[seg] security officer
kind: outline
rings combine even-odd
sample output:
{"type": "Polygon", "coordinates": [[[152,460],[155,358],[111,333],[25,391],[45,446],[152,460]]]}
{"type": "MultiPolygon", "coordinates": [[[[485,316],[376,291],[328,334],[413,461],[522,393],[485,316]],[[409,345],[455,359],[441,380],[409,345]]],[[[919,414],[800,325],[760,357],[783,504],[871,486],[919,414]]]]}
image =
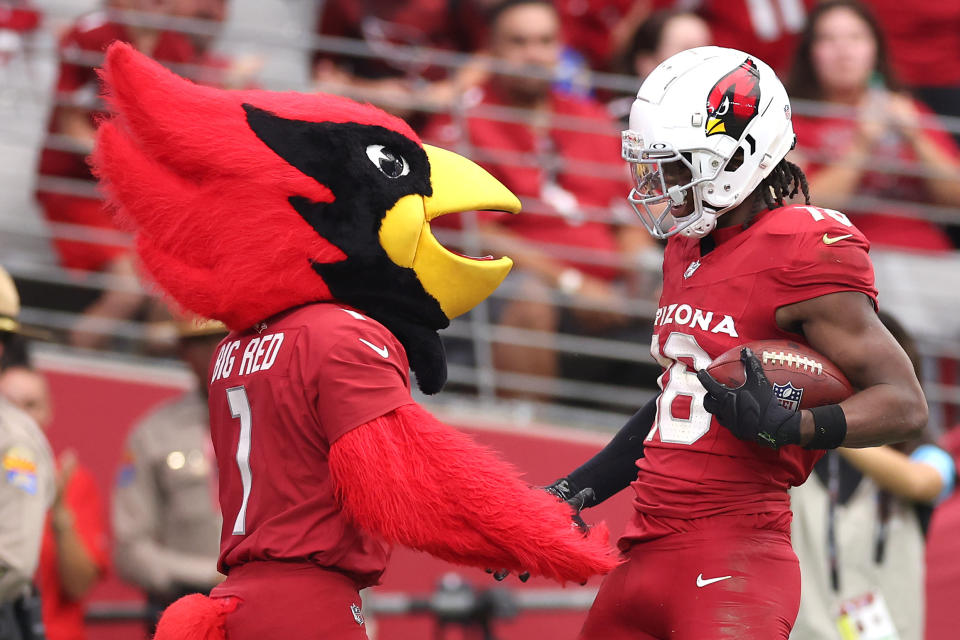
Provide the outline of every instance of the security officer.
{"type": "MultiPolygon", "coordinates": [[[[0,511],[0,638],[16,640],[36,640],[44,638],[39,602],[32,584],[32,578],[37,568],[45,518],[55,494],[55,469],[52,451],[42,431],[31,417],[0,396],[0,511]]],[[[0,266],[0,354],[13,335],[21,329],[18,320],[20,308],[19,297],[12,277],[0,266]]]]}
{"type": "Polygon", "coordinates": [[[217,571],[221,522],[216,489],[216,465],[209,432],[206,375],[215,347],[227,331],[221,323],[178,320],[178,354],[196,376],[197,388],[154,410],[136,425],[129,436],[112,501],[112,524],[115,543],[114,559],[117,570],[123,578],[141,587],[146,593],[151,615],[147,625],[152,629],[161,611],[171,602],[183,595],[196,592],[206,593],[224,578],[217,571]]]}

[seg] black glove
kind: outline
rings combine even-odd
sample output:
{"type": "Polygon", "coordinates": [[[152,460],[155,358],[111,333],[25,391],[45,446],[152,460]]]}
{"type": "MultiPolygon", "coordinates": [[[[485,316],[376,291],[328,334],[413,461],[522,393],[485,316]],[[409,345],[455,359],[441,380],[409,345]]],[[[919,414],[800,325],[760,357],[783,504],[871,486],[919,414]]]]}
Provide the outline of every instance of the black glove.
{"type": "Polygon", "coordinates": [[[581,517],[580,512],[585,508],[593,507],[596,503],[595,493],[592,488],[579,489],[568,478],[563,478],[542,489],[556,496],[560,501],[565,502],[574,509],[571,519],[574,525],[585,535],[589,533],[589,527],[581,517]]]}
{"type": "MultiPolygon", "coordinates": [[[[561,502],[565,502],[574,509],[571,518],[573,524],[584,536],[588,535],[589,527],[579,514],[582,509],[592,506],[595,502],[595,494],[593,489],[588,488],[574,492],[575,488],[569,480],[563,478],[546,487],[542,487],[543,490],[557,497],[561,502]]],[[[500,581],[504,580],[511,572],[507,569],[502,569],[495,571],[487,568],[487,573],[492,573],[495,580],[500,581]]],[[[518,579],[522,582],[526,582],[530,576],[530,572],[523,572],[518,575],[518,579]]]]}
{"type": "Polygon", "coordinates": [[[800,412],[787,410],[778,401],[758,359],[750,349],[745,347],[741,351],[740,359],[745,369],[745,382],[739,387],[732,389],[719,383],[705,370],[699,370],[696,375],[707,391],[703,406],[718,418],[719,422],[739,439],[760,444],[775,449],[785,445],[800,443],[800,412]]]}

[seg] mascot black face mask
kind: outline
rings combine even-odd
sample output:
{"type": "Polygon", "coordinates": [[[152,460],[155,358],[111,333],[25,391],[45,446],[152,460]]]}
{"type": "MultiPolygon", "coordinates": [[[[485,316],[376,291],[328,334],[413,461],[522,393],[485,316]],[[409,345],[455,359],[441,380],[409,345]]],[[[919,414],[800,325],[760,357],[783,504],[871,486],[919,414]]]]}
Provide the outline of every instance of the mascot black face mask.
{"type": "Polygon", "coordinates": [[[250,91],[230,92],[192,84],[121,43],[111,47],[103,76],[110,92],[106,97],[117,116],[101,124],[94,160],[96,171],[121,217],[136,233],[137,251],[151,277],[183,307],[202,316],[222,320],[229,328],[240,331],[287,309],[310,302],[336,300],[359,309],[385,325],[403,343],[422,391],[437,392],[446,379],[446,365],[437,331],[489,296],[513,266],[509,258],[469,258],[446,250],[431,233],[429,221],[444,214],[472,210],[520,211],[519,200],[484,170],[459,155],[423,144],[405,122],[373,107],[330,95],[250,91]]]}

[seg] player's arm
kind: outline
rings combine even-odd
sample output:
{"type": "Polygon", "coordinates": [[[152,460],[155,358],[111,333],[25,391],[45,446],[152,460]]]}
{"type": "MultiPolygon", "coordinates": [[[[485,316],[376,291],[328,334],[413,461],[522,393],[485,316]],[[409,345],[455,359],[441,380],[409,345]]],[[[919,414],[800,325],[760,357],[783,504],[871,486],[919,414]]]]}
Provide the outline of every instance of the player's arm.
{"type": "Polygon", "coordinates": [[[658,395],[649,401],[629,419],[608,444],[599,452],[572,472],[545,488],[565,502],[583,496],[573,507],[581,509],[589,508],[601,503],[627,487],[637,476],[637,460],[643,456],[644,441],[651,428],[656,417],[658,395]]]}
{"type": "Polygon", "coordinates": [[[54,503],[50,510],[50,520],[57,552],[57,565],[64,594],[74,600],[81,600],[96,583],[106,569],[106,563],[101,554],[97,554],[96,540],[103,530],[102,525],[98,526],[100,503],[92,479],[88,478],[83,470],[78,469],[76,456],[69,450],[60,459],[58,472],[56,476],[56,491],[54,503]]]}
{"type": "Polygon", "coordinates": [[[397,408],[342,435],[331,445],[329,462],[339,504],[358,526],[390,542],[402,544],[455,563],[484,567],[498,567],[519,572],[526,571],[561,581],[583,582],[592,575],[609,572],[618,562],[607,544],[606,528],[600,524],[586,537],[570,522],[571,508],[545,492],[529,487],[514,468],[464,434],[437,420],[420,406],[412,403],[397,408]]]}
{"type": "MultiPolygon", "coordinates": [[[[862,447],[902,441],[918,437],[926,424],[928,412],[924,396],[909,358],[877,316],[871,300],[862,293],[849,291],[829,294],[782,307],[776,313],[777,324],[783,329],[803,334],[811,346],[837,365],[859,391],[839,404],[846,424],[846,433],[841,443],[848,447],[862,447]]],[[[815,436],[814,416],[810,411],[801,411],[800,444],[808,445],[815,436]]]]}

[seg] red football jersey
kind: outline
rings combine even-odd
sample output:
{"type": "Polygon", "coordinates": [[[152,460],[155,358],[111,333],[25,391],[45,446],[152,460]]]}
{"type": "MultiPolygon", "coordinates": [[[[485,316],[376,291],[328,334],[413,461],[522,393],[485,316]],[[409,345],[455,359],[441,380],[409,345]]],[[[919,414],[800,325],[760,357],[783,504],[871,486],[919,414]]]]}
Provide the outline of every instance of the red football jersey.
{"type": "Polygon", "coordinates": [[[791,339],[805,344],[803,336],[785,332],[775,324],[776,308],[842,290],[863,292],[876,304],[873,270],[868,254],[869,243],[842,213],[808,206],[790,206],[761,214],[747,229],[718,229],[711,234],[718,245],[702,257],[698,240],[677,235],[668,240],[663,265],[663,291],[655,318],[651,352],[665,370],[658,381],[661,389],[656,420],[645,442],[645,457],[638,461],[639,473],[634,486],[636,514],[625,535],[626,539],[649,539],[688,525],[678,522],[717,515],[742,516],[764,514],[757,518],[739,520],[778,528],[789,527],[788,487],[802,484],[823,452],[790,445],[777,450],[737,439],[702,407],[706,392],[694,372],[707,367],[714,358],[744,342],[766,339],[791,339]]]}
{"type": "Polygon", "coordinates": [[[399,341],[380,323],[338,303],[317,303],[290,310],[241,333],[232,333],[220,344],[210,370],[209,400],[211,433],[218,460],[220,505],[224,517],[219,565],[224,574],[233,566],[256,560],[303,559],[353,576],[361,587],[377,583],[389,556],[389,545],[352,526],[337,505],[328,466],[329,448],[342,434],[411,401],[407,357],[399,341]]]}

